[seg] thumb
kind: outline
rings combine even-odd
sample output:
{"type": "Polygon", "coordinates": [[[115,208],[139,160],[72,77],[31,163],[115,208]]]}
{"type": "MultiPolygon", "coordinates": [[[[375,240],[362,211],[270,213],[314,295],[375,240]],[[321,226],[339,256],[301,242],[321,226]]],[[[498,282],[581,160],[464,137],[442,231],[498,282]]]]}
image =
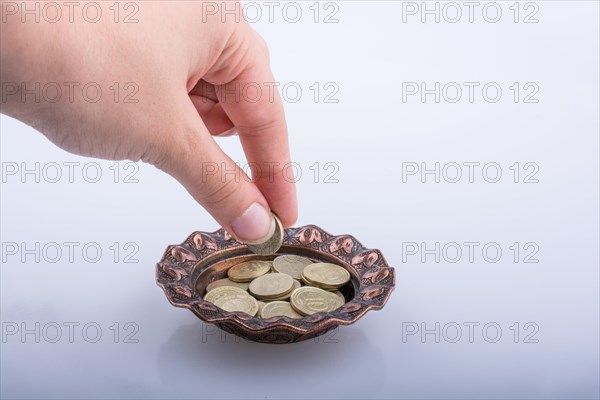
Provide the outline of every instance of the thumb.
{"type": "Polygon", "coordinates": [[[189,98],[187,96],[176,109],[179,115],[161,136],[163,138],[155,150],[161,155],[152,163],[178,180],[187,190],[217,221],[222,227],[241,241],[248,243],[260,243],[269,238],[275,230],[275,223],[266,200],[257,187],[243,170],[222,151],[208,131],[189,98]]]}

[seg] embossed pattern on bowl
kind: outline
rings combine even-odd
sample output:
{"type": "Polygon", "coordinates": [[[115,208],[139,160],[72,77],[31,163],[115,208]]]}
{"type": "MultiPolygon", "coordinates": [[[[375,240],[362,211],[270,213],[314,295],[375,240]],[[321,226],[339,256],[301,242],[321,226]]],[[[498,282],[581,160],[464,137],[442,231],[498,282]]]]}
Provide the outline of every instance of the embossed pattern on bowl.
{"type": "Polygon", "coordinates": [[[275,256],[259,256],[252,253],[247,246],[237,241],[222,229],[212,233],[194,232],[181,244],[169,245],[156,267],[156,283],[163,289],[171,305],[189,309],[206,323],[213,323],[225,331],[253,341],[268,343],[288,343],[301,341],[321,335],[341,325],[348,325],[355,322],[371,309],[379,310],[385,305],[395,286],[395,269],[389,266],[379,250],[367,249],[351,235],[334,236],[314,225],[286,229],[282,247],[275,256]],[[350,272],[351,282],[341,289],[347,301],[342,307],[331,312],[321,312],[299,319],[284,317],[275,317],[263,319],[239,312],[227,312],[203,300],[207,284],[226,275],[227,269],[241,262],[251,260],[271,260],[280,254],[292,254],[307,257],[315,261],[331,262],[343,266],[350,272]]]}

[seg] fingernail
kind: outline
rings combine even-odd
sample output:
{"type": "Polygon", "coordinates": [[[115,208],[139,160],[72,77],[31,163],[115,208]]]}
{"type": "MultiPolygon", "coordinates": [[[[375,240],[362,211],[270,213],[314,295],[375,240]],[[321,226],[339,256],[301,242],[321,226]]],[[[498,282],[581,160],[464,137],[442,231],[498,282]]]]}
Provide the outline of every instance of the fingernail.
{"type": "Polygon", "coordinates": [[[243,214],[235,219],[231,225],[233,232],[238,239],[246,243],[256,244],[264,242],[272,236],[275,230],[275,221],[270,213],[261,205],[257,203],[254,203],[245,210],[243,214]]]}

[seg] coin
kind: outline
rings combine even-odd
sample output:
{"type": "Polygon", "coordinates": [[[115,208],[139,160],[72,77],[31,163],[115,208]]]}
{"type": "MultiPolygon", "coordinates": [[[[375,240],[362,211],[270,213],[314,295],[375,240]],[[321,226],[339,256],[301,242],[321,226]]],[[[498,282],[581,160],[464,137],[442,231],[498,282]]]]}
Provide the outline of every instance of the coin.
{"type": "Polygon", "coordinates": [[[301,287],[301,283],[293,278],[293,285],[294,285],[290,291],[284,294],[279,297],[266,299],[267,298],[262,299],[269,302],[276,301],[288,300],[290,297],[293,291],[298,288],[301,287]]]}
{"type": "Polygon", "coordinates": [[[305,267],[313,262],[307,258],[295,255],[283,255],[274,259],[273,263],[273,267],[276,272],[284,273],[289,275],[295,279],[301,279],[302,272],[305,267]]]}
{"type": "Polygon", "coordinates": [[[215,302],[221,298],[238,294],[239,295],[245,295],[249,296],[248,292],[244,290],[234,286],[222,286],[213,289],[208,293],[204,296],[204,300],[211,303],[215,304],[215,302]]]}
{"type": "Polygon", "coordinates": [[[335,303],[334,310],[344,305],[346,301],[345,300],[345,299],[342,294],[338,291],[332,293],[335,298],[336,305],[335,303]],[[340,294],[342,296],[339,296],[340,294]],[[339,292],[339,295],[338,294],[339,292]]]}
{"type": "Polygon", "coordinates": [[[289,302],[283,301],[274,301],[264,305],[260,313],[260,318],[268,318],[276,316],[286,316],[292,318],[302,318],[303,316],[294,310],[289,302]]]}
{"type": "Polygon", "coordinates": [[[258,277],[250,282],[249,289],[250,293],[256,297],[263,299],[276,298],[291,292],[294,285],[294,280],[288,275],[280,273],[270,273],[258,277]]]}
{"type": "Polygon", "coordinates": [[[275,316],[287,316],[293,318],[299,318],[319,312],[330,312],[345,304],[344,295],[337,289],[350,280],[350,274],[343,267],[329,263],[315,263],[304,257],[293,255],[277,256],[274,261],[251,260],[243,262],[232,267],[227,271],[228,277],[211,282],[207,287],[204,299],[227,311],[238,311],[262,318],[269,318],[275,316]],[[301,280],[295,279],[291,275],[299,276],[301,280]],[[301,286],[303,281],[307,286],[301,286]]]}
{"type": "Polygon", "coordinates": [[[302,282],[307,285],[321,288],[322,289],[332,292],[336,291],[340,287],[338,286],[328,286],[321,283],[311,281],[303,275],[302,276],[302,282]]]}
{"type": "Polygon", "coordinates": [[[341,299],[342,303],[342,305],[344,304],[346,300],[345,299],[344,295],[339,291],[335,290],[337,291],[331,292],[336,295],[341,299]]]}
{"type": "Polygon", "coordinates": [[[249,282],[256,278],[269,272],[271,268],[271,263],[267,261],[261,261],[256,260],[252,261],[249,261],[238,264],[230,268],[227,272],[229,279],[236,282],[249,282]]]}
{"type": "Polygon", "coordinates": [[[218,287],[227,286],[233,286],[238,287],[244,290],[247,290],[249,285],[248,283],[234,282],[227,278],[223,278],[212,282],[207,285],[206,290],[207,293],[214,289],[218,287]]]}
{"type": "Polygon", "coordinates": [[[350,274],[346,269],[338,265],[329,263],[314,263],[305,267],[302,274],[307,281],[317,285],[318,286],[323,286],[330,289],[335,289],[347,283],[350,279],[350,274]]]}
{"type": "Polygon", "coordinates": [[[319,312],[330,312],[340,307],[343,303],[340,298],[336,295],[319,288],[307,286],[294,290],[290,299],[292,307],[299,313],[303,315],[310,315],[319,312]]]}
{"type": "Polygon", "coordinates": [[[247,244],[248,248],[254,253],[260,255],[269,255],[274,254],[278,251],[281,246],[283,239],[284,234],[284,230],[281,222],[278,217],[274,214],[272,214],[275,221],[275,230],[271,237],[262,243],[256,244],[247,244]]]}
{"type": "Polygon", "coordinates": [[[244,292],[242,293],[233,293],[229,295],[220,297],[214,302],[215,306],[219,307],[226,311],[231,312],[237,311],[246,313],[252,316],[256,315],[259,309],[259,306],[256,299],[251,296],[248,293],[244,292]]]}
{"type": "Polygon", "coordinates": [[[301,277],[302,282],[306,285],[314,286],[318,287],[318,284],[317,284],[313,282],[308,279],[302,274],[301,277]]]}

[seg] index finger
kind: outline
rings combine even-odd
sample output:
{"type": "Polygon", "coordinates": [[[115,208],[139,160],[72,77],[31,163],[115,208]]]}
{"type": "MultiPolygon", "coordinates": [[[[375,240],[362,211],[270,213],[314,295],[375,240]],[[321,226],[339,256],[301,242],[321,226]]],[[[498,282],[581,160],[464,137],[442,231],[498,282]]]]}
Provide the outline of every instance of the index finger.
{"type": "Polygon", "coordinates": [[[288,133],[283,105],[279,94],[275,87],[274,79],[269,64],[268,50],[261,37],[247,25],[248,32],[245,36],[245,49],[237,49],[245,54],[240,62],[244,64],[241,70],[230,82],[222,85],[217,92],[222,107],[237,129],[252,175],[253,180],[268,201],[269,205],[286,227],[290,226],[297,220],[297,206],[295,182],[292,172],[288,139],[288,133]]]}

